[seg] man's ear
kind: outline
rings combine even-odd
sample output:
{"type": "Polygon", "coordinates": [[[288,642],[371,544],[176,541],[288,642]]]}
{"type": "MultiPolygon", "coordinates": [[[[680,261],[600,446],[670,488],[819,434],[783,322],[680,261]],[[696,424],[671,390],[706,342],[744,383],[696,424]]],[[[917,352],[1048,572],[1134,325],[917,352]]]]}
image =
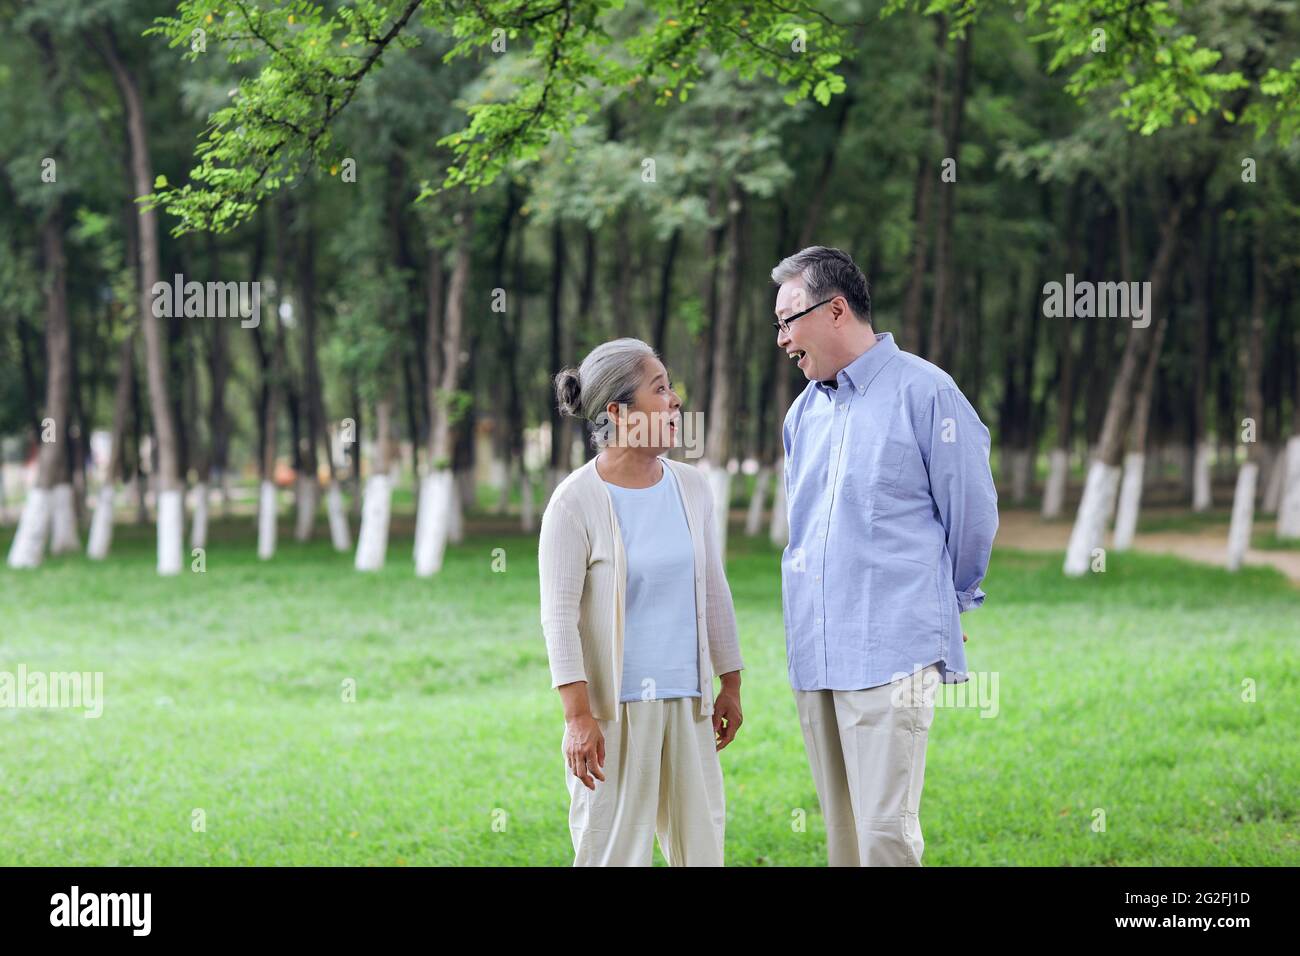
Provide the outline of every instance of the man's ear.
{"type": "Polygon", "coordinates": [[[830,304],[834,318],[834,323],[837,327],[847,320],[852,318],[852,314],[847,305],[847,300],[842,296],[836,296],[830,304]]]}

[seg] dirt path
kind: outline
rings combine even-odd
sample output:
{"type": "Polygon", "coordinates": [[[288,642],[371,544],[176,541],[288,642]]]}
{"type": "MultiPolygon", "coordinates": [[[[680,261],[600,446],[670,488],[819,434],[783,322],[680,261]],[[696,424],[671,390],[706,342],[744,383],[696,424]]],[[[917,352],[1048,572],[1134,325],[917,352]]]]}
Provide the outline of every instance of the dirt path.
{"type": "MultiPolygon", "coordinates": [[[[1225,566],[1228,525],[1225,521],[1222,526],[1185,532],[1168,531],[1135,534],[1134,549],[1145,552],[1170,555],[1220,567],[1225,566]]],[[[1068,543],[1071,527],[1069,521],[1043,522],[1035,512],[1001,508],[999,528],[995,543],[1000,546],[1028,550],[1064,550],[1068,543]]],[[[1300,552],[1250,549],[1244,559],[1247,565],[1274,567],[1300,586],[1300,552]]]]}

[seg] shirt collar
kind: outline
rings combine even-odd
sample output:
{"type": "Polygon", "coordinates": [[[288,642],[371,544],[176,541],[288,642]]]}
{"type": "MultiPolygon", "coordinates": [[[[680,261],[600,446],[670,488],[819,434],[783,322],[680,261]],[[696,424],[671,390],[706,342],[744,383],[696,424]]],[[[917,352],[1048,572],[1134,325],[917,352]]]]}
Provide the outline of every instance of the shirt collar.
{"type": "MultiPolygon", "coordinates": [[[[860,394],[864,392],[874,378],[900,350],[893,338],[892,333],[884,332],[875,335],[875,344],[860,355],[836,376],[836,381],[842,385],[846,383],[860,394]]],[[[828,388],[820,381],[816,384],[826,394],[833,394],[833,390],[828,388]]]]}

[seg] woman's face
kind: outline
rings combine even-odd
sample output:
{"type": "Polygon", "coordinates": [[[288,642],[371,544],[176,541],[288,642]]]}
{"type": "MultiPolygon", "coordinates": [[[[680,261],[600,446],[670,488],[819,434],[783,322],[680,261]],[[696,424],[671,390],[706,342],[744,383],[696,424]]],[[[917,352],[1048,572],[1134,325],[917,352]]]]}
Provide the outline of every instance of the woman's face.
{"type": "Polygon", "coordinates": [[[658,358],[648,357],[643,364],[641,382],[634,394],[631,403],[624,409],[613,403],[606,408],[609,419],[615,425],[609,445],[651,449],[661,452],[680,444],[681,414],[681,399],[673,389],[666,368],[658,358]]]}

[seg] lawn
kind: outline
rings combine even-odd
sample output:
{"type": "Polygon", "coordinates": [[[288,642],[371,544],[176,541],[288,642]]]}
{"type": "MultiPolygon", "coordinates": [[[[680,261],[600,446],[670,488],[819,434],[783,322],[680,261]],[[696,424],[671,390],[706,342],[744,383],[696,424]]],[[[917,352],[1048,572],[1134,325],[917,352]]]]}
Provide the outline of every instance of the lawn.
{"type": "MultiPolygon", "coordinates": [[[[0,671],[103,671],[105,704],[99,720],[70,709],[0,708],[0,864],[138,865],[165,864],[565,865],[571,862],[558,695],[551,689],[538,619],[535,538],[484,530],[452,549],[438,578],[421,582],[412,574],[410,516],[398,517],[384,572],[363,576],[322,540],[298,546],[282,522],[280,551],[272,562],[258,562],[248,518],[215,523],[204,572],[157,579],[150,528],[119,526],[112,560],[95,566],[79,556],[53,559],[35,573],[0,568],[0,671]],[[505,571],[492,570],[496,548],[504,549],[505,571]]],[[[965,617],[970,668],[998,676],[997,714],[941,697],[930,741],[922,817],[928,865],[1300,865],[1300,592],[1268,568],[1228,572],[1140,554],[1111,554],[1106,573],[1066,581],[1059,554],[995,553],[984,608],[965,617]]],[[[744,728],[722,756],[728,799],[728,863],[735,865],[821,865],[825,837],[786,678],[777,554],[733,532],[729,569],[745,655],[744,728]]]]}

